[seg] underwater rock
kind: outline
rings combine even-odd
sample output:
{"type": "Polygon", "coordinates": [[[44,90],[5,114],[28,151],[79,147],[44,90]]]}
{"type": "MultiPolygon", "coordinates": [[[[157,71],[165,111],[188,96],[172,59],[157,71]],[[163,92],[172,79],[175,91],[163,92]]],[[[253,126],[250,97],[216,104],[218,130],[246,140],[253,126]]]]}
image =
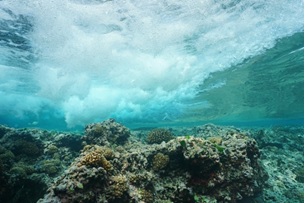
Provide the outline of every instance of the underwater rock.
{"type": "Polygon", "coordinates": [[[100,123],[94,123],[86,126],[85,129],[85,135],[82,139],[88,144],[108,145],[112,144],[123,145],[127,141],[131,134],[130,133],[129,129],[128,129],[124,126],[118,123],[113,119],[109,119],[100,123]]]}
{"type": "MultiPolygon", "coordinates": [[[[85,202],[95,202],[94,200],[97,198],[98,194],[104,192],[106,188],[106,180],[110,177],[103,164],[104,157],[101,153],[102,158],[96,158],[98,148],[93,147],[91,148],[86,147],[83,151],[81,155],[76,159],[68,169],[66,169],[64,175],[60,176],[53,185],[49,189],[50,193],[45,196],[45,199],[41,199],[37,202],[45,203],[46,202],[57,202],[64,203],[84,201],[85,202]],[[94,154],[91,153],[94,152],[94,154]]],[[[110,163],[106,160],[109,165],[110,163]]]]}
{"type": "Polygon", "coordinates": [[[161,153],[157,153],[153,158],[152,165],[153,170],[157,171],[162,169],[166,167],[169,162],[169,156],[167,155],[165,155],[161,153]]]}
{"type": "Polygon", "coordinates": [[[3,125],[0,125],[0,138],[2,138],[5,134],[11,130],[11,129],[3,125]]]}
{"type": "Polygon", "coordinates": [[[45,173],[49,175],[53,175],[59,172],[61,168],[61,161],[58,159],[51,159],[47,160],[41,161],[41,167],[39,171],[45,173]]]}
{"type": "Polygon", "coordinates": [[[304,175],[303,166],[303,128],[274,128],[258,130],[242,130],[231,127],[221,127],[210,124],[191,128],[184,128],[180,130],[173,128],[170,131],[173,137],[165,143],[164,139],[160,144],[148,144],[145,139],[149,131],[143,131],[132,133],[125,127],[112,120],[108,120],[98,124],[109,128],[104,135],[95,137],[87,131],[83,137],[78,134],[58,132],[51,132],[34,129],[20,129],[6,128],[5,133],[0,139],[0,195],[1,203],[9,203],[13,201],[17,203],[46,202],[58,203],[71,202],[106,202],[110,203],[123,202],[190,203],[205,202],[209,203],[224,202],[264,202],[268,203],[279,202],[302,202],[303,198],[302,192],[304,175]],[[27,150],[25,154],[20,154],[20,146],[27,145],[37,150],[27,150]],[[268,143],[282,143],[280,147],[268,143]],[[76,151],[82,145],[82,151],[76,151]],[[107,137],[115,135],[112,140],[107,137]],[[122,135],[124,142],[119,141],[122,135]]]}
{"type": "Polygon", "coordinates": [[[260,148],[262,160],[262,165],[268,176],[267,182],[263,191],[262,196],[264,203],[283,202],[287,202],[304,203],[304,127],[288,126],[275,127],[264,129],[254,129],[252,135],[256,140],[260,148]],[[281,143],[279,145],[274,143],[281,143]]]}
{"type": "Polygon", "coordinates": [[[66,147],[73,151],[78,152],[83,148],[82,143],[81,136],[69,133],[61,133],[54,136],[54,141],[58,147],[66,147]]]}
{"type": "Polygon", "coordinates": [[[261,191],[264,183],[263,172],[259,160],[259,152],[256,141],[247,135],[237,131],[227,131],[207,139],[195,136],[180,136],[159,144],[148,145],[138,140],[134,140],[118,147],[115,141],[121,136],[125,137],[129,130],[110,120],[101,123],[89,125],[86,131],[86,139],[95,144],[86,145],[79,156],[71,165],[50,187],[44,198],[40,199],[38,203],[49,202],[124,202],[192,202],[236,202],[245,198],[250,197],[261,191]],[[109,142],[108,138],[111,134],[113,127],[116,138],[109,142]],[[95,129],[96,125],[102,126],[101,131],[95,129]],[[117,128],[122,129],[120,136],[117,128]],[[110,126],[108,130],[104,126],[110,126]]]}
{"type": "Polygon", "coordinates": [[[87,166],[98,167],[102,167],[107,171],[113,170],[112,169],[112,165],[106,158],[110,159],[111,158],[113,157],[113,153],[111,149],[106,147],[101,147],[97,145],[92,146],[88,145],[86,146],[85,146],[83,151],[81,154],[82,156],[80,160],[79,166],[83,165],[87,166]]]}
{"type": "Polygon", "coordinates": [[[175,137],[173,135],[169,130],[165,129],[155,129],[151,131],[150,131],[146,139],[147,143],[152,144],[159,144],[163,142],[167,142],[175,137]]]}
{"type": "Polygon", "coordinates": [[[9,129],[1,139],[0,142],[4,148],[11,151],[15,156],[18,160],[24,159],[28,159],[28,160],[36,158],[42,155],[43,153],[43,144],[39,137],[37,135],[37,131],[33,130],[33,131],[25,129],[21,129],[17,130],[9,129]]]}
{"type": "Polygon", "coordinates": [[[109,183],[110,184],[107,188],[106,193],[107,198],[111,201],[113,199],[115,199],[117,201],[124,202],[128,202],[129,197],[127,192],[129,188],[128,185],[128,179],[123,175],[115,175],[110,178],[109,183]]]}
{"type": "MultiPolygon", "coordinates": [[[[68,166],[79,153],[74,151],[67,147],[60,146],[57,138],[59,134],[63,134],[63,137],[68,137],[63,133],[57,133],[36,129],[16,129],[4,127],[1,127],[3,135],[0,136],[0,180],[1,184],[0,191],[0,197],[1,203],[9,203],[13,202],[18,203],[30,203],[35,202],[45,194],[48,187],[55,177],[68,167],[68,166]]],[[[80,136],[72,136],[76,138],[80,136]]]]}
{"type": "Polygon", "coordinates": [[[42,155],[43,151],[41,146],[38,146],[42,144],[37,142],[32,141],[28,141],[19,139],[14,144],[13,148],[11,149],[15,155],[20,156],[33,157],[37,157],[41,155],[42,155]]]}

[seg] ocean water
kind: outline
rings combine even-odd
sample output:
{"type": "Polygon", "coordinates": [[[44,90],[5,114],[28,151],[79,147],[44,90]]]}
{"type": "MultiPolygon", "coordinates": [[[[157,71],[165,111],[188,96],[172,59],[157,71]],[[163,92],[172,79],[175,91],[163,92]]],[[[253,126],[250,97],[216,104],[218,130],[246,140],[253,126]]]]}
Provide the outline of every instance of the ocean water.
{"type": "Polygon", "coordinates": [[[202,0],[198,1],[154,0],[55,0],[51,1],[25,0],[0,0],[0,123],[15,127],[34,127],[65,130],[82,129],[86,124],[112,118],[129,127],[134,128],[146,126],[178,125],[192,125],[210,122],[218,124],[249,125],[303,124],[304,114],[304,6],[302,0],[244,0],[202,0]]]}

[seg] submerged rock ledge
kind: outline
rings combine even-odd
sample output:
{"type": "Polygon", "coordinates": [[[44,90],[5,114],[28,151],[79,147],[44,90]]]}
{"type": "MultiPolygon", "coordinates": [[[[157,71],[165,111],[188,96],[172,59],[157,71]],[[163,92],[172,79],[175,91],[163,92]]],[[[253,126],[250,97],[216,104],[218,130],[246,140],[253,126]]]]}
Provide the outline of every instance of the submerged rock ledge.
{"type": "Polygon", "coordinates": [[[266,178],[259,161],[259,152],[257,142],[247,134],[233,128],[223,129],[214,133],[201,133],[189,135],[178,136],[166,129],[160,129],[147,136],[147,132],[133,132],[111,119],[103,122],[87,125],[84,136],[68,134],[58,134],[45,131],[33,130],[16,130],[1,126],[0,175],[1,181],[6,183],[0,191],[0,197],[7,203],[9,198],[15,198],[19,202],[16,192],[25,193],[16,186],[21,183],[27,187],[34,187],[28,189],[33,199],[37,197],[39,203],[102,202],[108,203],[127,202],[187,203],[206,202],[235,202],[254,195],[262,190],[266,178]],[[163,135],[166,141],[156,144],[146,139],[161,141],[163,135]],[[9,161],[8,154],[13,157],[14,163],[9,161]],[[16,190],[11,195],[6,193],[9,190],[16,190]],[[31,166],[32,172],[27,170],[31,166]],[[30,190],[36,190],[37,194],[30,190]]]}

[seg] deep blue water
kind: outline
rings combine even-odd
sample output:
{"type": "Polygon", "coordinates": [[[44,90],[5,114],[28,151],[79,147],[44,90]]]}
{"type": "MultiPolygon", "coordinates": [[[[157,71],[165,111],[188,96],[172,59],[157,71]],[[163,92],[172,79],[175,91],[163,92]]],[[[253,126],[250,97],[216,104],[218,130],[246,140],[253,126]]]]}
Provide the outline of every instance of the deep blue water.
{"type": "Polygon", "coordinates": [[[129,127],[158,126],[170,125],[174,126],[210,123],[241,126],[304,125],[304,51],[303,0],[262,1],[254,0],[238,1],[234,0],[226,1],[207,0],[203,1],[176,1],[164,0],[140,1],[56,0],[51,2],[11,0],[1,0],[0,8],[0,123],[15,127],[35,127],[65,130],[82,129],[86,124],[113,118],[129,127]]]}

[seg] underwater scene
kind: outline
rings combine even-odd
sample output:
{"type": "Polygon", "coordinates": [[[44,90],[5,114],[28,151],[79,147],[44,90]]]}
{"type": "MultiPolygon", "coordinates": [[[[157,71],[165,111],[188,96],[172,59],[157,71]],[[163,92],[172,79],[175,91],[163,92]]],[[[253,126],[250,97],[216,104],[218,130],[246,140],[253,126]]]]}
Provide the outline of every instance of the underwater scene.
{"type": "Polygon", "coordinates": [[[300,0],[149,0],[54,0],[50,1],[30,0],[0,0],[0,203],[213,203],[304,203],[304,2],[300,0]]]}

